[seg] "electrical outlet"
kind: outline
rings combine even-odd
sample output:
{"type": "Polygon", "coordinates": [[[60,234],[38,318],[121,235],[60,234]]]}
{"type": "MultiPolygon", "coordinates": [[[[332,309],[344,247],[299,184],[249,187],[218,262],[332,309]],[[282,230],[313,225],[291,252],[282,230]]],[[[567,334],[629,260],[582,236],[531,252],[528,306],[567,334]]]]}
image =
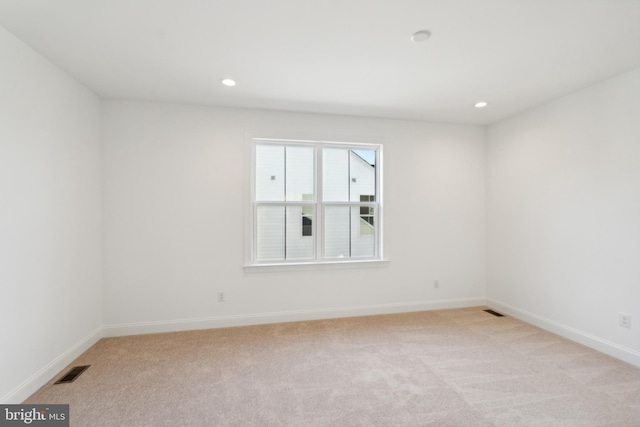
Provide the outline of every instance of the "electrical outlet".
{"type": "Polygon", "coordinates": [[[221,303],[226,302],[226,297],[224,292],[218,292],[218,302],[221,303]]]}
{"type": "Polygon", "coordinates": [[[630,328],[631,326],[631,316],[628,314],[623,313],[619,313],[619,324],[621,327],[630,328]]]}
{"type": "Polygon", "coordinates": [[[433,283],[433,287],[434,289],[438,289],[439,287],[439,280],[434,280],[433,283]]]}

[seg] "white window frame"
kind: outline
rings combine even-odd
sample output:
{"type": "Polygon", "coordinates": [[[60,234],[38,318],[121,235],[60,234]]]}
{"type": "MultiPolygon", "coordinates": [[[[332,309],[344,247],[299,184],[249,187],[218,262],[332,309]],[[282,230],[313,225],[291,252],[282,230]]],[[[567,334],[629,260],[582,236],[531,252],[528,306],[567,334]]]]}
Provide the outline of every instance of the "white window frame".
{"type": "Polygon", "coordinates": [[[382,144],[359,143],[330,141],[255,137],[249,137],[248,141],[249,167],[249,183],[244,187],[248,189],[249,196],[247,199],[245,221],[245,260],[244,265],[245,271],[258,270],[265,268],[282,267],[289,268],[357,265],[383,263],[388,261],[384,259],[383,244],[383,148],[382,144]],[[305,146],[314,148],[314,202],[306,203],[297,201],[293,202],[257,202],[255,194],[256,147],[261,144],[267,145],[271,144],[281,146],[305,146]],[[271,262],[257,261],[256,237],[257,207],[264,205],[276,205],[280,206],[308,204],[314,206],[315,215],[313,219],[314,258],[309,260],[280,260],[271,262]],[[322,176],[323,172],[322,153],[322,148],[339,148],[359,150],[371,150],[376,152],[375,174],[375,186],[376,202],[351,201],[347,202],[323,202],[322,176]],[[324,209],[328,206],[352,206],[358,209],[362,206],[374,206],[376,210],[374,225],[374,255],[369,257],[329,258],[324,258],[324,209]]]}

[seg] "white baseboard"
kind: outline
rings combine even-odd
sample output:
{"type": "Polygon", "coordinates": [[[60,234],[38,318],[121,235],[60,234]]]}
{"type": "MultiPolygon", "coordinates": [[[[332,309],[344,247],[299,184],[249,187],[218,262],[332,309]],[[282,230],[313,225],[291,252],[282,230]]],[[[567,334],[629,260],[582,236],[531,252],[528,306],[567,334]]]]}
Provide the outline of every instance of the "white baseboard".
{"type": "Polygon", "coordinates": [[[57,374],[74,360],[87,350],[103,337],[103,328],[99,327],[84,338],[71,347],[18,386],[0,399],[0,403],[5,404],[20,404],[40,388],[48,382],[57,374]]]}
{"type": "Polygon", "coordinates": [[[486,300],[483,296],[474,298],[413,302],[378,305],[322,309],[276,312],[187,319],[168,321],[146,322],[109,325],[104,327],[104,336],[109,337],[168,332],[241,326],[325,319],[421,311],[482,306],[486,305],[486,300]]]}
{"type": "Polygon", "coordinates": [[[591,348],[631,364],[640,368],[640,353],[632,349],[622,346],[601,338],[537,315],[527,311],[487,297],[487,305],[494,310],[504,313],[553,333],[591,348]]]}

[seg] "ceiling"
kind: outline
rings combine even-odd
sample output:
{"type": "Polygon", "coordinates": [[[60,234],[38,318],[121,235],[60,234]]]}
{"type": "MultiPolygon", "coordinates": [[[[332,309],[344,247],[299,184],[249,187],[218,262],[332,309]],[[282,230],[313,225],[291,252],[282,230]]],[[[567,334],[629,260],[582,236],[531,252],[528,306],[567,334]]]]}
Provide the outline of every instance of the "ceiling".
{"type": "Polygon", "coordinates": [[[0,0],[0,24],[101,97],[406,119],[475,124],[491,123],[623,72],[640,67],[640,0],[0,0]],[[429,41],[414,44],[409,37],[422,28],[432,31],[429,41]],[[219,84],[223,77],[234,77],[238,84],[231,88],[219,84]],[[480,99],[490,103],[483,110],[472,107],[480,99]]]}

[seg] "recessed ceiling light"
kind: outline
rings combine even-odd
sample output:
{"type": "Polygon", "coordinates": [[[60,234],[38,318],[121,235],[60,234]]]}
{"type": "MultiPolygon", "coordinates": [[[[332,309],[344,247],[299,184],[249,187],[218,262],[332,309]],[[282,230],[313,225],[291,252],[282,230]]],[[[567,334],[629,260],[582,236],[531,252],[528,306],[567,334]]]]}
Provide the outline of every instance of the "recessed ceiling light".
{"type": "Polygon", "coordinates": [[[431,36],[431,32],[427,30],[421,30],[416,32],[411,36],[411,40],[414,42],[422,42],[428,40],[431,36]]]}
{"type": "Polygon", "coordinates": [[[236,81],[230,78],[225,78],[221,80],[221,83],[226,86],[231,87],[236,85],[236,81]]]}
{"type": "Polygon", "coordinates": [[[477,102],[474,106],[477,108],[483,108],[487,106],[488,104],[487,102],[481,101],[482,102],[477,102]]]}

